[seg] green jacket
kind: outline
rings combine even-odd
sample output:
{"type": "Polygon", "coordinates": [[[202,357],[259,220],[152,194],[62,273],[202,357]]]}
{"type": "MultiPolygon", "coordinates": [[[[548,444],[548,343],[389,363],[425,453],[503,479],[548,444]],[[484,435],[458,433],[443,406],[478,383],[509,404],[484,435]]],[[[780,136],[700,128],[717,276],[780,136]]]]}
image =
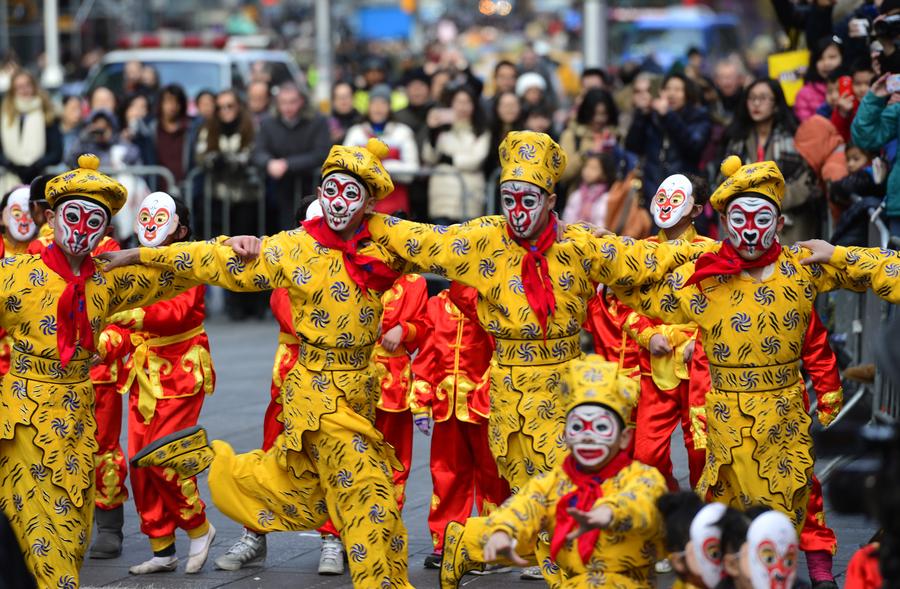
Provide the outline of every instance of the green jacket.
{"type": "MultiPolygon", "coordinates": [[[[900,103],[886,106],[887,99],[878,97],[869,91],[864,97],[860,104],[858,111],[853,121],[851,129],[852,140],[854,144],[866,150],[876,151],[882,149],[889,141],[900,139],[900,103]]],[[[892,166],[887,182],[885,201],[885,214],[889,217],[900,217],[900,166],[896,160],[892,166]]]]}

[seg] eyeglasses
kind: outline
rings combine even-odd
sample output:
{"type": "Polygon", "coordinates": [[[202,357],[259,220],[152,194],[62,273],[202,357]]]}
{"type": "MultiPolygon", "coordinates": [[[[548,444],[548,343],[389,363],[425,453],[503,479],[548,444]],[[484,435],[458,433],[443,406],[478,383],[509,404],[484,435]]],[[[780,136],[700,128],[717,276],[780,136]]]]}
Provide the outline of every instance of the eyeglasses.
{"type": "Polygon", "coordinates": [[[754,95],[749,97],[748,95],[747,102],[751,104],[763,104],[774,103],[775,100],[773,96],[767,95],[754,95]]]}

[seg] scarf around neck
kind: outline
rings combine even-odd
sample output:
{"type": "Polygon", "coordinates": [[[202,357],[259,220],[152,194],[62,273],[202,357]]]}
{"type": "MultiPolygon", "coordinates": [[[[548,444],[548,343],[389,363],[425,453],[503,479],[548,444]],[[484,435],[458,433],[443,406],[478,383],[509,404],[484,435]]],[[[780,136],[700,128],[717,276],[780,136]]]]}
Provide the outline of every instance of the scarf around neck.
{"type": "Polygon", "coordinates": [[[694,272],[685,284],[690,285],[699,283],[706,278],[718,275],[736,275],[745,270],[768,266],[777,260],[782,250],[782,246],[777,241],[760,257],[754,260],[747,260],[741,257],[730,241],[724,240],[718,251],[705,253],[696,260],[694,272]]]}
{"type": "Polygon", "coordinates": [[[545,254],[556,241],[557,233],[557,222],[555,216],[551,216],[550,220],[545,228],[533,243],[514,234],[511,228],[507,223],[507,233],[512,240],[526,251],[521,264],[522,280],[526,298],[530,307],[537,317],[545,340],[547,335],[547,320],[556,311],[556,301],[553,289],[553,283],[548,272],[548,264],[545,254]]]}
{"type": "Polygon", "coordinates": [[[87,281],[93,274],[95,270],[93,258],[88,254],[83,260],[77,276],[73,273],[65,255],[56,244],[51,244],[40,252],[40,256],[45,265],[66,281],[67,284],[57,304],[57,345],[63,369],[75,354],[78,345],[89,351],[94,351],[94,336],[87,310],[85,287],[87,281]]]}

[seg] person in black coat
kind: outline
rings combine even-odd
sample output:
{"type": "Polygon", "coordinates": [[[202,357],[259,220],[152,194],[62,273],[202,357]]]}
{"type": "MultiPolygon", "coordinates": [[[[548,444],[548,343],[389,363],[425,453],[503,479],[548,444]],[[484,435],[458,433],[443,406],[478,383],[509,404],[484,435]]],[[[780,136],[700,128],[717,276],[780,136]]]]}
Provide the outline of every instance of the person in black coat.
{"type": "Polygon", "coordinates": [[[634,103],[635,114],[625,140],[625,148],[642,158],[644,174],[643,188],[648,203],[662,180],[672,174],[700,174],[699,163],[711,133],[711,121],[708,111],[699,105],[699,91],[693,82],[682,74],[673,72],[664,79],[661,96],[655,99],[642,95],[637,95],[634,103]]]}

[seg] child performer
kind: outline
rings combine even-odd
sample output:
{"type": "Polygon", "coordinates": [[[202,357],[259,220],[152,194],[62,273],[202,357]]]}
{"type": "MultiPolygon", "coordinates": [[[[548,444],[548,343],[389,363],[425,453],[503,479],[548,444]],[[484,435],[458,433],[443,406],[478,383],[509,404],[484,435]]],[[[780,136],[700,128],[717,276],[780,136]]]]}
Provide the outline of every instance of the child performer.
{"type": "MultiPolygon", "coordinates": [[[[152,442],[177,430],[196,425],[205,396],[214,392],[215,376],[209,350],[209,342],[203,324],[205,317],[204,286],[196,286],[171,299],[114,315],[109,319],[130,332],[119,348],[106,350],[107,356],[131,355],[125,367],[127,373],[121,391],[129,393],[128,435],[130,456],[152,442]]],[[[129,569],[132,575],[175,571],[178,561],[175,550],[175,531],[180,528],[186,531],[191,541],[185,573],[197,573],[203,567],[216,532],[207,520],[204,503],[199,495],[195,477],[185,477],[158,467],[133,469],[132,478],[135,506],[140,517],[142,532],[148,536],[153,555],[150,559],[129,569]]],[[[190,214],[184,203],[162,192],[147,195],[140,205],[134,228],[143,247],[159,247],[190,239],[190,214]]]]}
{"type": "Polygon", "coordinates": [[[633,433],[631,417],[637,393],[634,381],[618,371],[618,366],[592,355],[570,363],[567,380],[565,442],[569,452],[561,464],[549,472],[534,477],[502,506],[487,517],[470,518],[464,526],[452,521],[446,531],[441,577],[442,589],[455,588],[462,575],[483,563],[501,559],[518,564],[524,563],[520,555],[532,550],[539,535],[549,535],[552,565],[559,568],[561,588],[618,586],[649,589],[655,586],[653,565],[662,554],[662,522],[654,503],[665,491],[665,482],[658,470],[632,460],[626,451],[633,433]]]}
{"type": "Polygon", "coordinates": [[[490,412],[490,362],[493,352],[493,341],[474,318],[477,291],[453,282],[449,288],[428,299],[419,341],[419,350],[412,367],[414,378],[411,405],[416,427],[427,436],[433,424],[430,464],[433,492],[428,520],[435,552],[425,558],[425,568],[439,568],[445,528],[450,521],[464,521],[470,516],[475,502],[480,515],[487,515],[509,496],[509,486],[499,475],[489,447],[487,422],[490,412]],[[468,313],[463,312],[456,303],[468,307],[468,313]]]}

